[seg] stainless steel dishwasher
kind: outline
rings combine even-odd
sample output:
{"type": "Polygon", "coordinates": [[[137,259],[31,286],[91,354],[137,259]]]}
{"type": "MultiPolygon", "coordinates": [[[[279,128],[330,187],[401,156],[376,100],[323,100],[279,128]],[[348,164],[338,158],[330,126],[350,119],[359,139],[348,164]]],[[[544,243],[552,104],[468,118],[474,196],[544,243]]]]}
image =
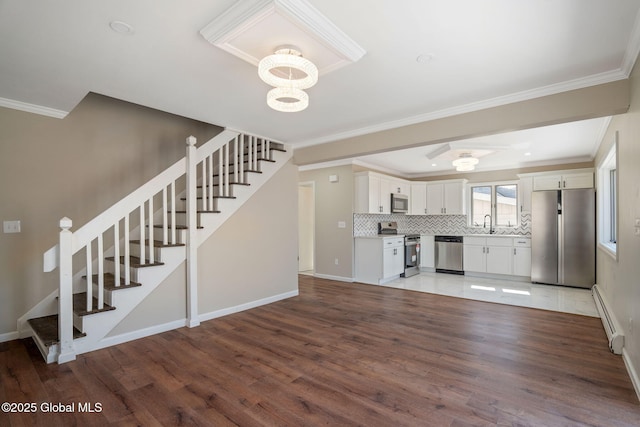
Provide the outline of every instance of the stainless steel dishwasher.
{"type": "Polygon", "coordinates": [[[463,236],[435,236],[435,260],[436,272],[438,272],[463,275],[463,236]]]}

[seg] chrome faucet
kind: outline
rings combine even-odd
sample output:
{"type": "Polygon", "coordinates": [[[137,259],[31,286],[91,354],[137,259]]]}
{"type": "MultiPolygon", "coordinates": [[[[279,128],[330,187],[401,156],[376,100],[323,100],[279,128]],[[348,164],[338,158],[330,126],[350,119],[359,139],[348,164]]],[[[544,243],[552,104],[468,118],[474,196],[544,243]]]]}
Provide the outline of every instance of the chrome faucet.
{"type": "Polygon", "coordinates": [[[488,216],[489,218],[489,225],[490,231],[489,229],[489,234],[493,234],[494,232],[494,230],[492,226],[492,219],[490,214],[486,214],[484,217],[483,228],[486,228],[486,220],[488,216]]]}

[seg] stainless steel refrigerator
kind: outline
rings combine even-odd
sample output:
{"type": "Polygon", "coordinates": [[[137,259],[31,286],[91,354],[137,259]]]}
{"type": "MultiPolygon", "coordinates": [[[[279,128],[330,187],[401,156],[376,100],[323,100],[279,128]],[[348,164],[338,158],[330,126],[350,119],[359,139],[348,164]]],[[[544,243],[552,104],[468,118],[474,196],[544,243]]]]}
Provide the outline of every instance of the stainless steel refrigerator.
{"type": "Polygon", "coordinates": [[[531,226],[532,240],[532,265],[531,278],[532,282],[590,288],[595,284],[595,191],[591,189],[572,189],[570,190],[536,191],[532,192],[532,222],[531,226]]]}

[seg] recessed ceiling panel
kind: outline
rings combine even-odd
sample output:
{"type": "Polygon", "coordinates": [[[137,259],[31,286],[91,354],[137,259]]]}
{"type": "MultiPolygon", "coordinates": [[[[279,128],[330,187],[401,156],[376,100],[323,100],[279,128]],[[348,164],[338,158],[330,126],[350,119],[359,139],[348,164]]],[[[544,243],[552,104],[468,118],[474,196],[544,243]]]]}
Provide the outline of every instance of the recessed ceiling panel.
{"type": "Polygon", "coordinates": [[[358,60],[364,55],[365,51],[305,0],[241,0],[206,26],[200,32],[210,43],[256,66],[262,58],[273,53],[278,46],[287,45],[294,45],[299,48],[304,56],[316,64],[321,75],[358,60]]]}

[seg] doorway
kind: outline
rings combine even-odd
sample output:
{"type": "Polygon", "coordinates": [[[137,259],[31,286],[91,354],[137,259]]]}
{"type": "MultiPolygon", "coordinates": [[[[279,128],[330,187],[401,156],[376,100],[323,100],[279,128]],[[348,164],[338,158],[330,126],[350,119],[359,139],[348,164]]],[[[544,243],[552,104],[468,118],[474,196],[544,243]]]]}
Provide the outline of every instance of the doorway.
{"type": "Polygon", "coordinates": [[[313,274],[314,269],[315,247],[315,182],[300,182],[298,188],[298,249],[298,269],[299,273],[309,274],[313,274]]]}

